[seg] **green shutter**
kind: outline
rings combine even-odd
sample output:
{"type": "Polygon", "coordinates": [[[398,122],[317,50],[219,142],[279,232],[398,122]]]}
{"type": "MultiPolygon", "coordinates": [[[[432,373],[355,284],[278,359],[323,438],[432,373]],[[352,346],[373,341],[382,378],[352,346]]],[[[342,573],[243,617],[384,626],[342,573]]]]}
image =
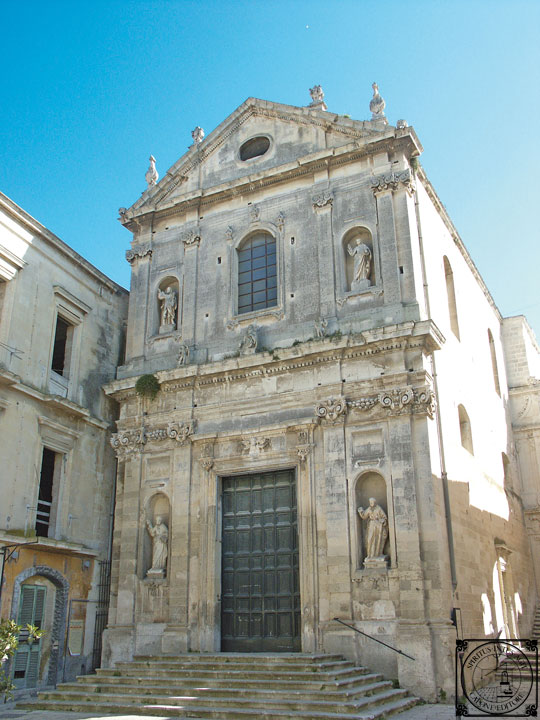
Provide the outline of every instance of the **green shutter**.
{"type": "Polygon", "coordinates": [[[41,647],[41,641],[37,639],[31,644],[27,643],[28,633],[24,627],[28,624],[35,625],[39,628],[43,627],[46,592],[45,586],[33,585],[26,585],[21,588],[21,598],[19,607],[18,624],[23,627],[19,635],[19,646],[16,652],[13,668],[13,681],[16,688],[36,687],[39,677],[39,671],[41,647]]]}

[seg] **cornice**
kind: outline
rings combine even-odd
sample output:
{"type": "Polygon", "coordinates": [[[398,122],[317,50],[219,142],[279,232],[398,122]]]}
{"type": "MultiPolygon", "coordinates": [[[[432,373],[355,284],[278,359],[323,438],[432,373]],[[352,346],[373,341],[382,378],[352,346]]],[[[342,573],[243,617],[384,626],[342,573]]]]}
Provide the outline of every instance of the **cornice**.
{"type": "MultiPolygon", "coordinates": [[[[352,163],[364,157],[387,150],[394,151],[397,145],[409,145],[409,154],[412,156],[421,152],[416,136],[394,136],[392,127],[392,134],[380,137],[380,133],[368,139],[362,135],[358,135],[356,141],[345,146],[309,154],[294,161],[267,170],[259,174],[245,176],[232,181],[208,188],[193,191],[183,197],[178,195],[167,207],[158,207],[171,192],[146,197],[145,203],[135,205],[123,214],[122,223],[131,230],[135,231],[135,220],[142,221],[146,218],[161,219],[184,214],[195,208],[200,208],[224,201],[239,195],[246,196],[262,189],[285,183],[317,172],[324,169],[352,163]]],[[[366,172],[366,183],[368,187],[372,177],[366,172]]]]}
{"type": "MultiPolygon", "coordinates": [[[[389,326],[346,336],[337,342],[331,338],[310,341],[294,347],[284,348],[275,348],[273,352],[263,352],[243,357],[200,365],[189,365],[156,373],[161,385],[161,390],[166,394],[188,389],[192,390],[211,386],[288,373],[329,363],[367,358],[398,350],[404,351],[416,348],[427,354],[440,348],[445,339],[432,321],[422,321],[389,326]],[[279,360],[274,359],[277,352],[280,356],[279,360]]],[[[138,375],[108,383],[104,388],[105,392],[121,403],[134,396],[134,386],[138,375]]]]}

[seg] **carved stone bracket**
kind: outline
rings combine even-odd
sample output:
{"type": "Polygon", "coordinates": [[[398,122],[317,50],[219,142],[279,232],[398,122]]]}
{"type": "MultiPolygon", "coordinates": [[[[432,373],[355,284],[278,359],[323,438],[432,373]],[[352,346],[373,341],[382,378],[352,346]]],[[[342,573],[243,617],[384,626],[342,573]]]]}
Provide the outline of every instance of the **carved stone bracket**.
{"type": "Polygon", "coordinates": [[[231,331],[233,331],[237,329],[239,325],[239,321],[235,318],[233,318],[227,323],[226,328],[231,331]]]}
{"type": "Polygon", "coordinates": [[[338,421],[343,421],[347,413],[347,401],[343,396],[338,398],[330,398],[317,404],[315,408],[315,415],[320,421],[324,421],[330,424],[334,424],[338,421]]]}
{"type": "Polygon", "coordinates": [[[152,250],[150,245],[138,245],[140,246],[135,246],[127,250],[125,254],[126,259],[131,265],[138,258],[142,258],[146,256],[152,256],[152,250]]]}
{"type": "Polygon", "coordinates": [[[394,172],[372,177],[371,180],[371,189],[375,194],[389,190],[395,191],[401,187],[407,190],[408,193],[412,195],[415,189],[414,182],[410,170],[407,169],[401,172],[395,173],[394,172]]]}
{"type": "Polygon", "coordinates": [[[201,456],[198,460],[205,471],[210,471],[214,465],[214,446],[213,442],[208,442],[203,445],[201,456]]]}
{"type": "Polygon", "coordinates": [[[325,191],[317,195],[312,198],[312,201],[314,209],[322,208],[332,206],[334,198],[333,192],[325,191]]]}
{"type": "Polygon", "coordinates": [[[241,454],[248,454],[252,457],[260,455],[262,451],[268,450],[270,448],[271,444],[270,438],[266,437],[251,437],[239,440],[238,445],[238,449],[241,454]]]}
{"type": "Polygon", "coordinates": [[[284,214],[281,210],[275,222],[275,223],[279,231],[282,231],[284,227],[285,221],[285,216],[284,214]]]}
{"type": "Polygon", "coordinates": [[[234,229],[233,227],[229,225],[226,230],[225,233],[225,238],[228,242],[233,240],[234,233],[234,229]]]}
{"type": "Polygon", "coordinates": [[[192,230],[183,235],[182,239],[184,244],[185,248],[195,246],[199,246],[201,239],[200,235],[196,230],[192,230]]]}
{"type": "Polygon", "coordinates": [[[260,209],[258,206],[254,205],[249,207],[249,212],[250,222],[253,223],[258,222],[260,218],[260,209]]]}
{"type": "Polygon", "coordinates": [[[298,440],[298,444],[296,446],[296,451],[301,463],[305,463],[314,446],[309,441],[309,432],[306,430],[300,430],[297,436],[298,440]]]}

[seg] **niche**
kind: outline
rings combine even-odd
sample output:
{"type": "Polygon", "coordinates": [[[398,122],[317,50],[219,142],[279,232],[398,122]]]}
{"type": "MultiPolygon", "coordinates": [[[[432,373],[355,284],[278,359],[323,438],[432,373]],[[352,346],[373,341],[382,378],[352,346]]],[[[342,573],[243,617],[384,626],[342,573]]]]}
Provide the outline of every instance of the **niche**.
{"type": "Polygon", "coordinates": [[[373,242],[371,234],[367,228],[360,227],[350,229],[345,235],[342,242],[342,249],[344,254],[345,264],[346,290],[352,292],[363,292],[375,283],[373,248],[373,242]]]}
{"type": "Polygon", "coordinates": [[[143,521],[143,555],[142,560],[143,578],[154,579],[163,579],[167,576],[168,552],[170,545],[170,504],[166,495],[162,493],[156,493],[147,500],[143,521]]]}
{"type": "Polygon", "coordinates": [[[384,478],[377,472],[367,472],[358,478],[355,489],[358,558],[357,562],[358,567],[371,568],[386,568],[389,556],[389,528],[386,485],[384,478]]]}
{"type": "Polygon", "coordinates": [[[160,335],[170,333],[178,329],[179,305],[179,285],[178,280],[174,277],[167,277],[159,282],[156,294],[157,320],[158,332],[160,335]]]}

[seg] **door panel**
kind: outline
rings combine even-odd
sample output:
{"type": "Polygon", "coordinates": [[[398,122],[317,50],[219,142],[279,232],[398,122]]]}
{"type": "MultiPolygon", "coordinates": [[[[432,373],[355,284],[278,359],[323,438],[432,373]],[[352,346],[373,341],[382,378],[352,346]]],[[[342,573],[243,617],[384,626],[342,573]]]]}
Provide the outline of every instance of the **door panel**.
{"type": "Polygon", "coordinates": [[[283,652],[300,650],[300,598],[299,593],[296,492],[294,470],[223,478],[222,617],[222,650],[242,652],[283,652]]]}

